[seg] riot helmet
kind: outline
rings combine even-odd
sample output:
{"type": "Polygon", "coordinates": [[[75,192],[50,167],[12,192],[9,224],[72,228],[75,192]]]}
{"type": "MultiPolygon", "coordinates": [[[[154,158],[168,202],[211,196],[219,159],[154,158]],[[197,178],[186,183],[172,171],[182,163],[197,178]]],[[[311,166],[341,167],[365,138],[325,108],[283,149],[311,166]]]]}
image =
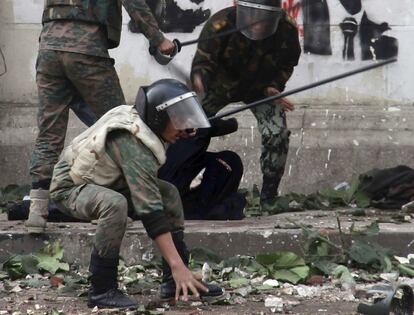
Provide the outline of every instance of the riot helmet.
{"type": "Polygon", "coordinates": [[[281,6],[281,0],[237,0],[237,16],[236,21],[237,27],[243,35],[252,40],[262,40],[272,35],[276,32],[280,20],[285,14],[281,6]]]}
{"type": "Polygon", "coordinates": [[[209,128],[210,124],[203,110],[195,93],[190,90],[186,85],[174,79],[163,79],[153,83],[149,86],[140,88],[136,97],[135,106],[140,116],[155,134],[161,138],[161,135],[165,129],[170,120],[175,129],[182,130],[200,128],[209,128]]]}

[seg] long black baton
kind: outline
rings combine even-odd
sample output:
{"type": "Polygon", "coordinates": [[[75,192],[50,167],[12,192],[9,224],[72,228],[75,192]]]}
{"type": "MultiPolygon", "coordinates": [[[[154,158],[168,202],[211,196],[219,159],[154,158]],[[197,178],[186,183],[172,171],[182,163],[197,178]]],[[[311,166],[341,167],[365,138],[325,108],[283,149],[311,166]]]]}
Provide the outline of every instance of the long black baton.
{"type": "Polygon", "coordinates": [[[165,55],[160,52],[156,47],[152,46],[149,47],[149,52],[160,65],[166,65],[171,62],[176,55],[180,52],[183,47],[199,43],[201,42],[213,40],[221,37],[230,35],[234,33],[240,32],[240,31],[248,28],[256,24],[264,22],[272,19],[270,18],[266,18],[246,25],[242,27],[237,28],[233,28],[229,30],[220,32],[214,35],[208,37],[200,38],[195,39],[183,42],[179,41],[178,39],[174,39],[173,42],[175,46],[173,53],[170,55],[165,55]]]}
{"type": "Polygon", "coordinates": [[[218,119],[252,108],[256,107],[265,103],[279,99],[322,85],[350,76],[363,72],[384,66],[384,65],[392,63],[397,61],[397,58],[393,58],[366,66],[341,74],[319,81],[288,91],[256,101],[237,108],[208,118],[210,120],[218,119]]]}

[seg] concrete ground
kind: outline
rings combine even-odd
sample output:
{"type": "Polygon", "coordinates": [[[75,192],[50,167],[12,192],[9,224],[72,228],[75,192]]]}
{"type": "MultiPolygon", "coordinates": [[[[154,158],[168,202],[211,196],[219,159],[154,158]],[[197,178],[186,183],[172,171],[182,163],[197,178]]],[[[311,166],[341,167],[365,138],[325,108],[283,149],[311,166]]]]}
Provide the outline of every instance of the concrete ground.
{"type": "MultiPolygon", "coordinates": [[[[58,294],[56,289],[46,288],[42,289],[31,289],[11,294],[4,298],[0,293],[0,310],[1,314],[37,314],[48,314],[59,315],[58,311],[65,315],[109,314],[113,315],[118,314],[133,315],[142,313],[102,310],[99,311],[87,308],[85,297],[76,297],[75,294],[67,295],[58,294]]],[[[158,314],[173,315],[259,315],[273,314],[271,308],[265,307],[264,300],[267,295],[259,295],[251,296],[239,304],[233,305],[213,305],[196,301],[184,302],[180,302],[176,305],[166,307],[166,304],[160,303],[156,305],[157,298],[155,294],[143,296],[140,295],[132,297],[141,305],[149,305],[150,301],[154,307],[154,311],[159,310],[158,314]]],[[[290,306],[285,307],[286,310],[277,313],[280,314],[311,315],[349,315],[356,314],[358,301],[348,301],[340,300],[338,292],[331,292],[331,299],[325,298],[302,298],[281,296],[286,303],[289,299],[290,306]]],[[[277,290],[271,293],[275,294],[277,290]]]]}
{"type": "MultiPolygon", "coordinates": [[[[249,255],[285,250],[293,251],[301,254],[300,248],[302,233],[295,223],[319,229],[332,240],[339,242],[337,216],[341,224],[342,231],[346,234],[352,223],[359,229],[376,220],[380,221],[380,232],[375,241],[386,247],[390,247],[399,255],[406,255],[412,252],[412,245],[414,241],[414,223],[409,215],[393,212],[387,212],[371,209],[365,211],[365,216],[355,216],[355,209],[341,209],[334,211],[312,211],[281,214],[267,217],[249,218],[239,221],[222,222],[214,221],[186,221],[186,239],[189,247],[203,246],[211,249],[223,257],[230,257],[238,254],[249,255]]],[[[27,234],[22,221],[7,221],[4,213],[0,218],[0,262],[10,255],[32,252],[44,246],[45,242],[59,240],[65,251],[65,261],[86,267],[88,263],[91,243],[94,235],[95,225],[90,223],[49,223],[47,234],[36,236],[27,234]]],[[[67,314],[91,314],[91,310],[86,307],[85,298],[59,294],[56,288],[47,287],[40,289],[28,289],[10,294],[5,294],[0,291],[0,314],[56,314],[52,310],[62,310],[67,314]]],[[[328,293],[315,297],[300,298],[292,296],[287,297],[292,306],[283,314],[339,314],[343,315],[356,314],[358,300],[344,298],[344,293],[338,288],[328,289],[328,293]]],[[[251,295],[241,304],[225,306],[221,305],[181,304],[168,309],[164,312],[169,315],[184,314],[192,315],[199,314],[270,314],[271,310],[263,305],[267,295],[282,296],[279,289],[260,295],[251,295]]],[[[153,253],[154,248],[140,222],[131,222],[122,249],[122,255],[129,264],[138,263],[153,253]]],[[[151,296],[134,296],[141,303],[150,300],[156,300],[156,292],[151,296]]]]}

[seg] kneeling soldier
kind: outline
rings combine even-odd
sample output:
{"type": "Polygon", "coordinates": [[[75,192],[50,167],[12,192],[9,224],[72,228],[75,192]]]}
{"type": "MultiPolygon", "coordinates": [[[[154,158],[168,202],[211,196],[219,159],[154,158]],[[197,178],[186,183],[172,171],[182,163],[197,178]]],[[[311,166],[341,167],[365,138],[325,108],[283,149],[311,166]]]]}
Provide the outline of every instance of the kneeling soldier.
{"type": "Polygon", "coordinates": [[[174,143],[177,139],[189,136],[186,130],[209,127],[209,123],[195,95],[184,84],[172,79],[159,80],[148,87],[140,88],[134,106],[122,105],[109,111],[91,127],[74,139],[55,167],[50,191],[52,200],[62,212],[84,220],[98,220],[90,264],[91,280],[88,307],[134,308],[137,304],[118,289],[117,280],[117,271],[120,248],[127,224],[128,203],[141,220],[149,236],[154,239],[163,257],[163,278],[161,286],[161,299],[182,297],[186,301],[189,293],[198,296],[217,296],[223,294],[220,287],[198,282],[187,268],[189,256],[184,240],[183,225],[184,225],[182,204],[178,191],[173,185],[157,178],[157,170],[165,161],[165,143],[174,143]]]}

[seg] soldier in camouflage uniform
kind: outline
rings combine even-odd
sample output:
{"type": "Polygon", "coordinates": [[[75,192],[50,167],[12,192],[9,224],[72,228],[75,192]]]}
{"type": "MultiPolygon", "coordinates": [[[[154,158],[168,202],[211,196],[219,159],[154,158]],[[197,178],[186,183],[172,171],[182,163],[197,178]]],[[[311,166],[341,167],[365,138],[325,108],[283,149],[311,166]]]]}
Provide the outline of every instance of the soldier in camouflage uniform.
{"type": "MultiPolygon", "coordinates": [[[[280,1],[270,0],[248,0],[237,2],[237,6],[224,9],[213,15],[205,25],[199,38],[207,38],[237,27],[240,31],[230,35],[200,42],[192,64],[192,78],[193,88],[202,95],[202,101],[203,107],[208,116],[214,115],[225,106],[232,102],[243,102],[248,103],[283,91],[287,81],[293,73],[293,69],[298,63],[301,51],[298,35],[297,27],[280,7],[280,1]]],[[[284,171],[288,150],[290,133],[287,128],[285,111],[290,111],[295,108],[288,100],[283,99],[276,102],[262,105],[251,110],[257,119],[259,131],[262,137],[262,151],[260,159],[263,181],[261,196],[262,210],[267,211],[277,195],[278,187],[284,171]]]]}
{"type": "Polygon", "coordinates": [[[141,28],[143,33],[149,40],[152,46],[157,47],[162,53],[167,54],[173,52],[174,46],[159,30],[157,24],[144,0],[46,0],[42,19],[43,27],[40,37],[40,45],[36,68],[36,77],[39,99],[38,124],[39,131],[31,161],[30,172],[32,182],[30,214],[26,222],[29,232],[36,233],[43,232],[46,226],[49,188],[53,168],[63,148],[67,125],[69,108],[72,104],[82,102],[88,104],[94,115],[98,118],[115,106],[126,103],[114,66],[114,60],[108,55],[108,50],[119,45],[122,23],[121,1],[131,17],[141,28]]]}
{"type": "Polygon", "coordinates": [[[127,224],[128,206],[135,216],[141,219],[148,234],[156,243],[163,257],[163,280],[161,286],[161,295],[163,299],[177,298],[181,293],[186,301],[188,290],[198,296],[215,296],[223,294],[221,288],[213,285],[198,282],[187,268],[189,255],[184,240],[184,225],[182,204],[178,191],[173,185],[157,178],[157,170],[166,161],[164,143],[174,143],[177,139],[188,136],[184,130],[200,127],[207,128],[209,124],[194,93],[189,91],[185,85],[175,80],[169,79],[156,82],[150,86],[140,89],[135,106],[122,105],[110,110],[90,128],[74,139],[55,166],[50,191],[51,199],[62,212],[83,220],[98,219],[90,265],[91,283],[88,307],[123,308],[133,307],[137,304],[117,289],[117,270],[120,248],[127,224]]]}

